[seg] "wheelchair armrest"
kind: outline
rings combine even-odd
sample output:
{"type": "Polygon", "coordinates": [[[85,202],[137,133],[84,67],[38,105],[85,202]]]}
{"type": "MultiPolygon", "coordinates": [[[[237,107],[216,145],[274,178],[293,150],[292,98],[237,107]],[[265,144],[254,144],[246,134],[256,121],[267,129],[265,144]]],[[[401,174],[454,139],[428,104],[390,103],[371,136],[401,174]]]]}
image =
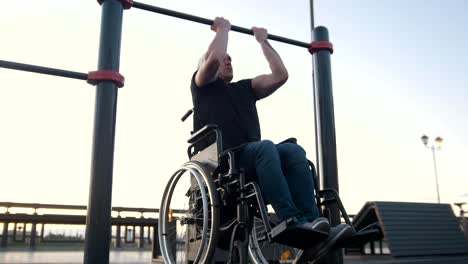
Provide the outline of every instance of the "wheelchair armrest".
{"type": "Polygon", "coordinates": [[[218,134],[218,136],[220,135],[218,131],[217,130],[217,125],[209,124],[207,125],[206,125],[197,131],[189,138],[187,142],[191,144],[193,144],[194,143],[208,134],[213,131],[218,134]]]}
{"type": "Polygon", "coordinates": [[[218,156],[222,149],[222,137],[221,132],[216,125],[212,124],[208,124],[200,129],[189,138],[188,142],[190,145],[187,150],[188,156],[191,160],[194,156],[203,152],[204,159],[211,159],[216,162],[220,156],[218,156]]]}

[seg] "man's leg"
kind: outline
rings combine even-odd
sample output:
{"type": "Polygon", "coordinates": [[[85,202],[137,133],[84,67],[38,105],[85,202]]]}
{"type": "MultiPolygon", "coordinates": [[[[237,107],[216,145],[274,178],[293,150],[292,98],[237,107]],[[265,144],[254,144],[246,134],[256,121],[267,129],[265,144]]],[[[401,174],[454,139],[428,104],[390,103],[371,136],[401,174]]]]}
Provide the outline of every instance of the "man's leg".
{"type": "Polygon", "coordinates": [[[245,169],[247,173],[256,173],[257,177],[257,181],[263,194],[271,204],[281,221],[285,220],[292,217],[297,217],[301,215],[301,213],[296,207],[294,203],[281,167],[280,157],[275,144],[268,140],[264,140],[250,143],[243,147],[239,154],[241,167],[245,169]]]}
{"type": "Polygon", "coordinates": [[[305,215],[312,225],[315,225],[314,229],[330,232],[328,236],[325,240],[313,247],[306,250],[301,250],[294,263],[304,263],[308,260],[317,260],[332,249],[335,244],[351,237],[354,233],[353,229],[348,224],[340,224],[330,229],[328,222],[323,217],[319,217],[319,212],[316,203],[314,192],[315,188],[312,173],[309,167],[305,152],[299,145],[290,143],[277,144],[277,147],[281,160],[282,167],[286,177],[294,202],[299,210],[303,211],[305,215]]]}
{"type": "Polygon", "coordinates": [[[319,213],[314,194],[315,187],[312,173],[307,160],[305,151],[299,145],[291,143],[276,144],[281,161],[282,169],[286,177],[286,181],[288,182],[289,190],[292,195],[292,199],[299,210],[303,212],[305,216],[310,222],[319,217],[319,213]]]}

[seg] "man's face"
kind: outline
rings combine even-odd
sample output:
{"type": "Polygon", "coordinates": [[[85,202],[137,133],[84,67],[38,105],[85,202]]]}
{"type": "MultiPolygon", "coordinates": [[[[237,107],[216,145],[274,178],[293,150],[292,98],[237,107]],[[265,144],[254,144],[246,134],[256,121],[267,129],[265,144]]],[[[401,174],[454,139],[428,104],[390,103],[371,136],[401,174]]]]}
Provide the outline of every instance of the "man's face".
{"type": "Polygon", "coordinates": [[[233,78],[233,71],[231,63],[231,58],[227,53],[222,63],[219,68],[218,77],[227,82],[230,82],[233,78]]]}

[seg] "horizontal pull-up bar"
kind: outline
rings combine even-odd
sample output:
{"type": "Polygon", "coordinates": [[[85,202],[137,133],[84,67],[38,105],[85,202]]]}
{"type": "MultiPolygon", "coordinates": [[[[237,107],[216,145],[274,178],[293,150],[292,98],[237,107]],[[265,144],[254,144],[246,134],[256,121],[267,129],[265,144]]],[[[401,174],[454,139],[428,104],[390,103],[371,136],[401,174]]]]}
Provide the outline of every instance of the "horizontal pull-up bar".
{"type": "MultiPolygon", "coordinates": [[[[133,7],[144,10],[161,14],[195,22],[211,26],[213,24],[213,20],[208,19],[184,13],[162,8],[150,5],[137,2],[133,2],[133,7]]],[[[274,35],[268,33],[268,39],[280,42],[297,46],[305,48],[310,48],[311,44],[309,43],[303,42],[274,35]]],[[[253,30],[233,25],[231,25],[231,30],[234,31],[250,35],[253,35],[253,30]]]]}
{"type": "Polygon", "coordinates": [[[87,80],[88,78],[88,74],[84,73],[70,71],[53,68],[46,67],[27,64],[12,62],[8,61],[0,60],[0,67],[5,68],[23,71],[38,73],[57,76],[70,78],[83,80],[87,80]]]}
{"type": "Polygon", "coordinates": [[[63,77],[82,80],[86,80],[89,84],[96,85],[100,81],[114,81],[119,88],[124,86],[124,77],[120,73],[112,71],[106,70],[96,71],[92,71],[87,74],[83,73],[65,70],[53,68],[15,62],[0,60],[0,68],[4,68],[23,71],[50,75],[63,77]]]}

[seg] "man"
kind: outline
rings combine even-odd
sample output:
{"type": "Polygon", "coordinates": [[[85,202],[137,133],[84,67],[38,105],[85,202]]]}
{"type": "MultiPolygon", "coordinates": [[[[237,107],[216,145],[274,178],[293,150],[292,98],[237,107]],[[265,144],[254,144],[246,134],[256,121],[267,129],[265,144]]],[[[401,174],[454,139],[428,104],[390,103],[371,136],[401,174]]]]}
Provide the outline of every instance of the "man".
{"type": "Polygon", "coordinates": [[[217,33],[200,61],[198,69],[192,78],[191,89],[194,108],[194,129],[197,130],[207,124],[216,124],[222,133],[223,149],[237,147],[240,166],[245,169],[247,174],[254,174],[264,196],[272,206],[281,221],[295,217],[299,225],[329,233],[328,240],[319,245],[314,251],[326,250],[339,239],[350,235],[352,231],[351,226],[343,224],[331,229],[327,219],[320,217],[314,196],[314,183],[305,152],[299,145],[292,143],[275,144],[268,140],[261,140],[259,121],[256,106],[256,101],[269,96],[284,84],[288,78],[288,73],[280,57],[267,41],[267,31],[262,28],[252,28],[255,38],[259,44],[272,73],[260,75],[252,79],[246,79],[231,83],[233,76],[232,59],[227,53],[227,49],[230,26],[229,21],[221,17],[216,17],[210,29],[217,33]]]}

